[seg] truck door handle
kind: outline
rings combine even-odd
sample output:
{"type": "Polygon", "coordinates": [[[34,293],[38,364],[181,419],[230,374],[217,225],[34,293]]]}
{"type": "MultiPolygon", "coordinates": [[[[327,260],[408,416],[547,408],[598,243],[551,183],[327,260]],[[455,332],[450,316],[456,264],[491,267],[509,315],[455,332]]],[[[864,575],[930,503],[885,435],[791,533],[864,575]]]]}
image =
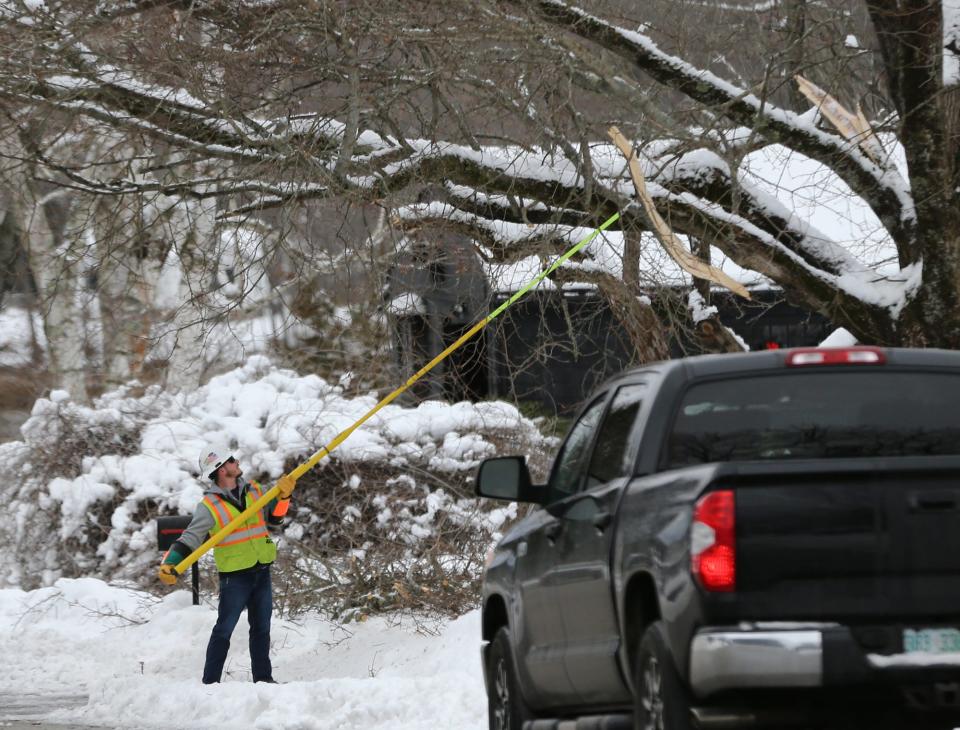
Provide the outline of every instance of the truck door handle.
{"type": "Polygon", "coordinates": [[[592,521],[594,526],[602,533],[612,522],[612,515],[606,510],[602,510],[595,515],[592,521]]]}
{"type": "Polygon", "coordinates": [[[910,495],[909,503],[913,511],[954,511],[958,508],[957,499],[957,494],[952,491],[942,491],[938,492],[917,493],[910,495]]]}
{"type": "Polygon", "coordinates": [[[561,532],[564,524],[560,521],[559,521],[547,526],[544,531],[546,538],[552,543],[554,543],[561,532]]]}

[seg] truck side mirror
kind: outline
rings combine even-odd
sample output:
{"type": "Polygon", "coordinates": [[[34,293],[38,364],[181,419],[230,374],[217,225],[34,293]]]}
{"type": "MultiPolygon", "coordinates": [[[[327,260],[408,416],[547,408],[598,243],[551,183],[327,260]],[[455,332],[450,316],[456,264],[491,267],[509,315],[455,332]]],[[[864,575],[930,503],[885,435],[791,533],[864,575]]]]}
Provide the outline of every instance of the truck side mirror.
{"type": "Polygon", "coordinates": [[[542,503],[543,489],[532,484],[531,478],[524,456],[519,456],[487,458],[479,465],[475,482],[475,491],[478,496],[516,502],[542,503]]]}

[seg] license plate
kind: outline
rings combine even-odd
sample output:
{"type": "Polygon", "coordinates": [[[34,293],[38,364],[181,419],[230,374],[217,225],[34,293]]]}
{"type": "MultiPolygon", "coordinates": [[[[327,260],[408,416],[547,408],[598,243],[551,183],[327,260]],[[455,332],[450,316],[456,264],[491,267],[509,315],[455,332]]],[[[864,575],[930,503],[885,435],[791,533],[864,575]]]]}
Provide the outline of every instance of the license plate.
{"type": "Polygon", "coordinates": [[[905,653],[930,653],[935,654],[960,653],[960,630],[952,628],[930,628],[926,629],[905,629],[903,633],[903,644],[905,653]]]}

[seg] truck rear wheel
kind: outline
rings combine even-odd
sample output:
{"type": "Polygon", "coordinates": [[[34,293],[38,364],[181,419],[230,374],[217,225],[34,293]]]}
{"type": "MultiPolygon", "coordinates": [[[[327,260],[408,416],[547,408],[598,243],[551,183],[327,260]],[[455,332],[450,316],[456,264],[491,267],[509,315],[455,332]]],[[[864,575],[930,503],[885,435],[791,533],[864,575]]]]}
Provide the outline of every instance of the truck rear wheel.
{"type": "Polygon", "coordinates": [[[672,655],[667,647],[665,631],[662,621],[656,621],[647,628],[641,640],[634,669],[634,730],[693,730],[691,715],[691,696],[677,673],[672,655]]]}
{"type": "Polygon", "coordinates": [[[488,708],[489,730],[522,730],[524,721],[533,720],[533,715],[526,705],[521,693],[513,660],[510,631],[505,626],[496,633],[489,650],[486,670],[487,674],[488,708]]]}

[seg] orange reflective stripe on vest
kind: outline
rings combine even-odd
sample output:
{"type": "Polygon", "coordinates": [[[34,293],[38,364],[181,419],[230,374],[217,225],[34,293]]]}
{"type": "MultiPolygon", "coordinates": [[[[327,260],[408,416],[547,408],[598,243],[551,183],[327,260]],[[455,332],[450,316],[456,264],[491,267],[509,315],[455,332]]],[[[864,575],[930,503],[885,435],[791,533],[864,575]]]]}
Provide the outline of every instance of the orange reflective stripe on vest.
{"type": "Polygon", "coordinates": [[[237,529],[220,543],[221,547],[225,547],[268,536],[268,532],[262,522],[253,527],[237,529]]]}
{"type": "Polygon", "coordinates": [[[203,500],[209,507],[217,524],[218,530],[223,528],[230,520],[230,516],[228,511],[224,502],[220,497],[212,495],[207,495],[203,500]]]}
{"type": "MultiPolygon", "coordinates": [[[[214,508],[214,513],[218,529],[223,529],[231,520],[230,510],[227,505],[226,501],[217,495],[208,495],[204,500],[214,508]]],[[[242,539],[237,539],[237,535],[241,533],[248,533],[254,530],[266,535],[266,526],[262,516],[262,512],[258,511],[252,519],[256,519],[256,523],[251,526],[248,520],[247,526],[236,529],[233,533],[220,543],[223,546],[243,541],[243,539],[250,539],[254,536],[248,536],[242,539]]]]}

